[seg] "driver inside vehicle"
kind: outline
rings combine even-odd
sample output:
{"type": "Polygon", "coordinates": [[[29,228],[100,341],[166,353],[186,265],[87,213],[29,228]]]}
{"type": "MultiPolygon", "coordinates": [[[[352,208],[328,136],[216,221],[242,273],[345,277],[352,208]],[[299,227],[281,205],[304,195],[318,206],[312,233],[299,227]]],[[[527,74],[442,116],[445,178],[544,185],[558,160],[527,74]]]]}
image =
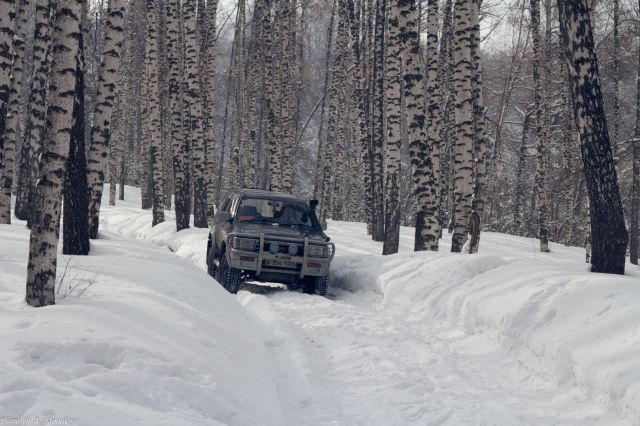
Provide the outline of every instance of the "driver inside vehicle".
{"type": "Polygon", "coordinates": [[[306,206],[302,203],[276,200],[270,200],[255,198],[243,198],[238,209],[237,217],[240,222],[258,222],[275,224],[283,226],[311,226],[306,206]]]}

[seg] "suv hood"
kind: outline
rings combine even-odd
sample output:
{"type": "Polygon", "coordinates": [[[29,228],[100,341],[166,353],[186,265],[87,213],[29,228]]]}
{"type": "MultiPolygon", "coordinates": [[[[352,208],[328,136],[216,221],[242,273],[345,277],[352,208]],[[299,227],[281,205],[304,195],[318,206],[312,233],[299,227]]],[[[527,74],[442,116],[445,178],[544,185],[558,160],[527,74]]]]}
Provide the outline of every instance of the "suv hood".
{"type": "Polygon", "coordinates": [[[288,238],[311,238],[309,239],[324,241],[323,237],[319,232],[314,229],[301,227],[300,228],[294,227],[280,226],[252,223],[234,223],[232,232],[249,233],[257,234],[264,233],[265,238],[269,236],[288,238]]]}

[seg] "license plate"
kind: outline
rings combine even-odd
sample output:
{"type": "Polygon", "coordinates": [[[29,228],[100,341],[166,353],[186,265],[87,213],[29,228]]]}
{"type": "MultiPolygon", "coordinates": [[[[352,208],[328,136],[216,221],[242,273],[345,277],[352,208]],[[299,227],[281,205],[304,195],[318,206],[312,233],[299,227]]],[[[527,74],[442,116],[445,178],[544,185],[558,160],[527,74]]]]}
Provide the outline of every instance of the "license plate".
{"type": "Polygon", "coordinates": [[[281,268],[296,269],[298,265],[294,262],[286,261],[287,260],[271,259],[265,259],[264,261],[264,265],[267,266],[277,267],[281,268]]]}

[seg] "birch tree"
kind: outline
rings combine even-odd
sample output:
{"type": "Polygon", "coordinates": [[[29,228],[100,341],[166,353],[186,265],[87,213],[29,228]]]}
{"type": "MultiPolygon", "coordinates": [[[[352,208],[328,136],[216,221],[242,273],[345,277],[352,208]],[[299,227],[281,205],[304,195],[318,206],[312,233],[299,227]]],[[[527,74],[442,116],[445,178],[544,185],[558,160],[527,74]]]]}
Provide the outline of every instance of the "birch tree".
{"type": "Polygon", "coordinates": [[[180,0],[167,0],[167,40],[169,75],[169,106],[171,123],[170,134],[173,157],[174,188],[175,202],[176,224],[177,231],[189,228],[188,183],[187,179],[188,169],[188,147],[184,139],[182,123],[183,122],[182,97],[183,77],[181,63],[183,45],[181,35],[182,28],[181,24],[182,14],[180,0]]]}
{"type": "Polygon", "coordinates": [[[548,240],[549,234],[548,222],[549,218],[549,207],[547,197],[546,165],[547,147],[547,140],[545,117],[546,112],[543,100],[543,83],[540,73],[542,54],[540,42],[540,0],[530,0],[530,6],[533,46],[534,57],[533,62],[534,95],[535,121],[535,137],[537,149],[536,178],[536,191],[538,195],[538,203],[540,252],[550,252],[548,240]]]}
{"type": "Polygon", "coordinates": [[[215,67],[217,36],[217,28],[216,21],[218,4],[217,0],[211,0],[207,6],[206,12],[207,16],[205,21],[207,30],[206,38],[204,76],[203,77],[203,93],[208,101],[203,106],[203,116],[205,120],[205,131],[206,171],[207,215],[211,220],[213,217],[213,207],[215,199],[215,152],[214,147],[215,141],[214,137],[215,131],[215,110],[218,105],[216,101],[216,94],[215,67]]]}
{"type": "MultiPolygon", "coordinates": [[[[619,94],[620,90],[620,19],[620,0],[613,0],[613,67],[612,71],[613,77],[613,122],[612,143],[614,163],[618,167],[619,160],[620,142],[620,98],[619,94]]],[[[619,173],[619,169],[616,171],[619,173]]]]}
{"type": "MultiPolygon", "coordinates": [[[[0,0],[0,134],[3,134],[6,126],[6,121],[7,107],[10,89],[10,82],[11,68],[13,60],[12,46],[14,33],[15,11],[15,0],[0,0]]],[[[3,162],[4,142],[4,138],[0,138],[0,168],[3,162]]]]}
{"type": "Polygon", "coordinates": [[[454,65],[453,82],[455,89],[455,131],[456,137],[453,151],[454,157],[454,184],[455,210],[453,223],[454,229],[451,246],[451,252],[461,252],[467,238],[469,218],[472,209],[473,181],[473,151],[474,131],[472,85],[472,62],[470,47],[471,27],[470,16],[472,5],[470,0],[456,0],[454,8],[453,26],[454,30],[454,51],[453,55],[454,65]]]}
{"type": "Polygon", "coordinates": [[[35,181],[37,174],[38,160],[40,156],[45,123],[46,107],[46,81],[49,68],[48,54],[51,37],[50,9],[49,0],[37,0],[35,5],[34,40],[32,61],[33,65],[33,76],[29,98],[29,110],[23,138],[23,157],[21,161],[19,182],[17,188],[15,214],[18,219],[30,221],[31,203],[35,181]]]}
{"type": "Polygon", "coordinates": [[[424,96],[424,75],[420,53],[417,6],[414,1],[409,2],[406,27],[406,38],[410,48],[405,54],[405,67],[404,84],[410,145],[411,171],[413,182],[413,191],[417,206],[414,251],[427,250],[438,251],[439,225],[437,215],[438,184],[433,159],[439,157],[437,137],[433,138],[437,131],[436,119],[439,108],[439,97],[437,85],[437,57],[438,1],[432,0],[428,2],[427,29],[427,55],[428,59],[427,82],[429,96],[428,105],[429,116],[426,112],[424,96]],[[427,126],[432,139],[427,136],[427,126]]]}
{"type": "MultiPolygon", "coordinates": [[[[632,264],[638,265],[640,237],[639,226],[640,228],[640,20],[638,20],[636,26],[638,42],[636,85],[636,99],[635,110],[636,116],[634,132],[634,137],[632,140],[632,174],[631,199],[631,207],[629,236],[630,240],[629,246],[630,260],[632,264]]],[[[639,10],[640,12],[640,1],[638,1],[639,10]]]]}
{"type": "Polygon", "coordinates": [[[193,202],[194,226],[200,228],[208,227],[207,216],[206,161],[204,142],[202,131],[202,106],[200,98],[200,89],[198,71],[198,64],[199,58],[197,42],[198,35],[197,31],[196,0],[184,0],[183,6],[185,49],[185,70],[186,96],[188,109],[186,114],[190,129],[190,143],[193,166],[193,175],[192,180],[194,196],[193,202]]]}
{"type": "Polygon", "coordinates": [[[108,162],[109,130],[115,97],[115,87],[117,74],[121,59],[120,59],[124,34],[123,29],[125,5],[124,0],[110,0],[107,15],[107,20],[105,28],[105,39],[100,73],[98,79],[97,95],[87,161],[88,167],[87,177],[89,188],[89,236],[93,239],[97,238],[99,223],[99,215],[106,170],[108,162]]]}
{"type": "Polygon", "coordinates": [[[38,182],[35,189],[33,221],[30,239],[26,287],[26,303],[35,307],[55,304],[55,286],[62,190],[65,173],[65,163],[68,156],[76,82],[75,78],[76,60],[82,35],[80,25],[83,0],[60,0],[57,5],[58,11],[65,11],[58,14],[53,30],[52,59],[48,97],[48,105],[47,122],[44,136],[45,146],[38,182]]]}
{"type": "MultiPolygon", "coordinates": [[[[443,8],[442,33],[438,55],[438,72],[443,95],[440,115],[434,118],[435,122],[440,123],[438,136],[440,140],[439,165],[439,197],[438,214],[441,228],[448,227],[451,233],[453,224],[453,192],[454,183],[452,166],[453,154],[453,140],[455,139],[454,112],[455,91],[453,85],[453,29],[452,25],[453,13],[453,0],[446,0],[443,8]]],[[[434,94],[430,91],[429,95],[434,94]]]]}
{"type": "Polygon", "coordinates": [[[401,128],[401,93],[403,70],[403,64],[402,59],[406,50],[406,42],[402,36],[403,29],[406,28],[406,14],[410,12],[407,6],[408,2],[401,2],[397,0],[389,0],[386,19],[388,39],[386,44],[385,61],[385,100],[386,104],[385,177],[385,235],[383,247],[383,255],[398,253],[400,220],[399,213],[399,187],[401,128]]]}
{"type": "Polygon", "coordinates": [[[560,27],[563,35],[565,56],[573,94],[574,117],[578,131],[589,199],[591,231],[591,272],[624,274],[626,252],[628,236],[625,226],[616,172],[614,164],[599,80],[599,73],[591,23],[589,17],[587,0],[558,0],[560,27]]]}
{"type": "Polygon", "coordinates": [[[473,192],[472,209],[469,221],[469,253],[477,253],[479,247],[482,217],[484,212],[487,151],[488,138],[486,132],[486,126],[482,76],[482,68],[480,50],[480,28],[479,17],[481,0],[472,0],[470,12],[471,36],[470,50],[472,63],[472,83],[474,138],[473,145],[473,192]]]}
{"type": "Polygon", "coordinates": [[[372,240],[377,241],[384,241],[385,233],[383,162],[382,152],[384,143],[384,123],[385,111],[384,76],[385,44],[385,19],[388,0],[376,0],[376,5],[372,72],[371,97],[371,118],[372,128],[371,153],[372,199],[372,240]]]}
{"type": "MultiPolygon", "coordinates": [[[[337,0],[333,0],[329,22],[326,35],[325,60],[324,64],[325,68],[323,83],[323,94],[318,132],[318,143],[313,195],[316,197],[323,196],[323,190],[324,176],[326,156],[326,147],[327,143],[326,134],[326,120],[325,118],[328,114],[330,82],[331,74],[333,70],[331,58],[335,21],[337,10],[337,0]]],[[[319,205],[319,218],[323,216],[322,212],[324,205],[319,205]]]]}
{"type": "Polygon", "coordinates": [[[0,224],[11,224],[11,199],[15,168],[15,150],[21,112],[21,90],[23,75],[23,63],[28,24],[27,21],[29,4],[28,0],[18,0],[15,22],[15,30],[13,40],[13,61],[9,86],[9,91],[7,99],[6,120],[4,128],[0,128],[2,140],[0,144],[3,153],[0,162],[0,224]]]}
{"type": "Polygon", "coordinates": [[[264,15],[269,12],[267,5],[265,0],[256,0],[254,4],[254,11],[252,20],[251,39],[249,49],[248,75],[247,118],[247,122],[248,137],[245,141],[245,152],[243,166],[245,182],[250,187],[257,186],[257,175],[256,152],[259,129],[258,111],[262,98],[259,88],[261,80],[261,74],[264,69],[264,55],[262,51],[263,46],[262,42],[265,36],[263,28],[264,15]]]}
{"type": "Polygon", "coordinates": [[[334,211],[334,206],[338,170],[340,166],[338,160],[340,158],[339,147],[343,141],[340,127],[341,115],[341,107],[344,103],[344,87],[346,76],[345,70],[348,39],[348,30],[344,14],[346,10],[344,0],[336,0],[337,31],[335,44],[334,59],[330,72],[331,77],[328,94],[329,98],[329,105],[326,136],[323,142],[323,156],[322,185],[320,217],[322,224],[326,225],[326,220],[334,211]]]}
{"type": "Polygon", "coordinates": [[[85,141],[85,95],[84,91],[85,83],[85,66],[84,43],[86,39],[87,15],[87,5],[85,1],[82,6],[81,19],[81,31],[83,36],[79,42],[79,48],[76,56],[75,71],[75,96],[72,115],[73,120],[69,143],[69,152],[67,160],[63,193],[64,197],[63,210],[64,219],[63,226],[63,253],[70,255],[88,255],[90,248],[88,229],[88,207],[87,198],[88,192],[85,141]]]}
{"type": "Polygon", "coordinates": [[[163,187],[164,183],[162,145],[161,124],[159,102],[159,41],[160,13],[158,0],[147,0],[147,24],[145,57],[148,58],[148,70],[145,83],[148,102],[148,109],[143,118],[143,126],[147,128],[147,133],[150,137],[149,146],[150,171],[152,191],[152,227],[164,221],[164,198],[163,187]]]}

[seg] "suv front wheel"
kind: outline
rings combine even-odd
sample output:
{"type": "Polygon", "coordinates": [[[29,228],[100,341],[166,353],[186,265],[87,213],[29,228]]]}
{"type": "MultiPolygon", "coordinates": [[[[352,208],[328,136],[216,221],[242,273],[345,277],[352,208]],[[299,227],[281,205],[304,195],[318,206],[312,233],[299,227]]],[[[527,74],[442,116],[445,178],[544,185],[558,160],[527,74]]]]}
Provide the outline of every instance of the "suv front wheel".
{"type": "Polygon", "coordinates": [[[227,260],[226,253],[222,251],[220,261],[220,265],[217,272],[217,279],[220,284],[230,293],[235,294],[238,292],[241,282],[241,270],[234,268],[229,265],[227,260]]]}
{"type": "Polygon", "coordinates": [[[328,276],[317,277],[311,276],[307,276],[303,278],[303,292],[307,294],[317,294],[324,297],[326,295],[328,287],[328,276]]]}

